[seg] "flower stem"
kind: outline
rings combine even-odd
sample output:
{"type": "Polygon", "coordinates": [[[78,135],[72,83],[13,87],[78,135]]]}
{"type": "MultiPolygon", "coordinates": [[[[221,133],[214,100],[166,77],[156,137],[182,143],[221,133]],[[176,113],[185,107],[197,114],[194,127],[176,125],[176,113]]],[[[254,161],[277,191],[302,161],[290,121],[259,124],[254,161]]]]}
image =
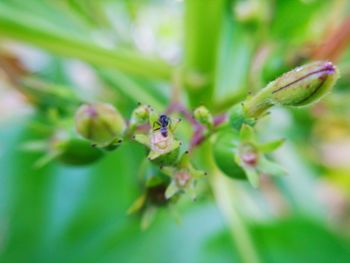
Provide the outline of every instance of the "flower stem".
{"type": "Polygon", "coordinates": [[[211,109],[214,90],[214,81],[216,68],[217,52],[221,29],[223,15],[226,5],[226,0],[185,0],[185,7],[184,23],[185,29],[185,71],[184,82],[191,106],[196,107],[202,104],[211,109]]]}
{"type": "Polygon", "coordinates": [[[214,196],[215,196],[217,203],[225,218],[230,228],[231,234],[241,258],[243,263],[259,263],[261,262],[258,255],[251,238],[248,230],[234,204],[238,200],[235,200],[231,181],[223,176],[215,168],[215,170],[210,178],[210,182],[214,196]]]}

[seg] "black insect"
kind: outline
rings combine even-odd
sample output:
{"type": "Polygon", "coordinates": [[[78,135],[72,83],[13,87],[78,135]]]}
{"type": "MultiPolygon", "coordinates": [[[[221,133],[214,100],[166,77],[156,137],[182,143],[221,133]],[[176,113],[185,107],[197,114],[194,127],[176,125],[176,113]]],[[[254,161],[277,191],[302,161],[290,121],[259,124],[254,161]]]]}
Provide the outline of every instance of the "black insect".
{"type": "Polygon", "coordinates": [[[168,128],[171,120],[170,119],[167,115],[163,114],[161,116],[160,114],[158,121],[156,121],[153,125],[153,131],[155,131],[159,130],[163,137],[167,137],[168,135],[168,128]],[[155,125],[157,125],[160,127],[155,128],[155,125]]]}

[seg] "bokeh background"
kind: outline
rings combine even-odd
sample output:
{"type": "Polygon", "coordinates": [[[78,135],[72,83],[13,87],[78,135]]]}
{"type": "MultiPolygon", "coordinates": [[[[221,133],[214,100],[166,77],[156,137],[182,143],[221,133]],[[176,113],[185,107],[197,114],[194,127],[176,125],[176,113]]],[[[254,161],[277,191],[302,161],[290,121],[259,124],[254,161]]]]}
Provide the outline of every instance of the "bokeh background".
{"type": "MultiPolygon", "coordinates": [[[[0,262],[16,263],[27,262],[150,262],[154,263],[221,262],[272,262],[343,263],[350,262],[350,15],[350,1],[344,0],[129,0],[0,0],[0,262]],[[84,101],[103,101],[113,103],[126,119],[138,101],[149,104],[161,111],[168,106],[175,85],[173,75],[180,68],[199,70],[188,77],[186,86],[202,85],[203,75],[211,79],[209,92],[200,95],[203,102],[212,101],[209,108],[216,113],[223,112],[250,93],[254,93],[282,73],[306,62],[321,59],[333,61],[341,70],[341,77],[332,93],[316,105],[305,109],[275,109],[257,125],[261,137],[267,139],[285,137],[288,142],[273,156],[290,174],[283,178],[264,177],[260,189],[253,189],[248,183],[231,180],[224,181],[229,194],[220,198],[213,196],[209,186],[204,185],[195,203],[184,195],[176,205],[176,214],[169,208],[161,207],[149,228],[141,231],[139,215],[127,215],[126,211],[142,191],[139,170],[145,156],[144,148],[129,142],[95,163],[85,166],[71,166],[54,159],[43,165],[36,165],[48,152],[35,151],[35,144],[28,148],[28,142],[50,141],[50,135],[57,125],[56,118],[71,118],[75,108],[74,97],[84,101]]],[[[184,91],[180,98],[190,109],[196,102],[188,101],[184,91]]],[[[184,135],[191,129],[184,127],[184,135]]]]}

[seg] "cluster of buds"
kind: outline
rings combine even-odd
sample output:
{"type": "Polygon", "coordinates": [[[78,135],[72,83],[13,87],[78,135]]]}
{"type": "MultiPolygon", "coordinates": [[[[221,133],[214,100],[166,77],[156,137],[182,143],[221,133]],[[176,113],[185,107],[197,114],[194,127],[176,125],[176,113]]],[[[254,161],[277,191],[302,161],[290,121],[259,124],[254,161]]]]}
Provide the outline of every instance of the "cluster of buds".
{"type": "MultiPolygon", "coordinates": [[[[114,150],[126,139],[130,139],[145,146],[147,153],[146,168],[143,174],[142,184],[144,189],[141,196],[133,203],[128,213],[141,212],[142,216],[141,227],[145,228],[151,223],[158,208],[168,206],[177,201],[181,193],[186,193],[194,200],[196,196],[196,185],[199,180],[205,177],[206,172],[197,169],[191,164],[189,151],[181,151],[182,142],[176,138],[175,133],[181,119],[158,113],[148,105],[137,105],[127,123],[114,106],[104,103],[88,103],[80,106],[75,115],[75,131],[72,130],[72,121],[55,125],[48,140],[28,143],[27,149],[44,151],[46,153],[36,164],[41,166],[52,160],[57,159],[66,164],[75,165],[83,165],[91,163],[101,158],[107,151],[114,150]]],[[[261,174],[278,176],[286,174],[283,168],[269,159],[266,154],[275,150],[284,143],[281,139],[266,143],[259,143],[254,126],[270,107],[277,105],[298,107],[311,104],[329,92],[338,77],[337,69],[329,62],[316,62],[298,68],[286,73],[270,83],[264,89],[231,108],[225,118],[214,118],[208,109],[202,105],[195,109],[192,116],[187,111],[184,115],[193,125],[194,130],[190,146],[190,150],[211,136],[213,144],[213,154],[216,165],[223,173],[231,178],[249,181],[254,187],[258,187],[261,174]]]]}
{"type": "MultiPolygon", "coordinates": [[[[200,179],[205,177],[206,172],[195,169],[190,160],[190,153],[181,151],[182,142],[176,138],[175,133],[181,119],[158,113],[149,106],[140,104],[132,113],[127,123],[122,116],[114,106],[104,103],[88,103],[80,106],[75,115],[75,131],[72,130],[72,121],[57,123],[53,126],[48,140],[36,142],[30,142],[24,146],[31,150],[39,150],[46,153],[36,164],[41,167],[53,159],[57,159],[66,164],[75,165],[83,165],[91,163],[101,158],[107,151],[116,149],[125,139],[131,139],[145,146],[147,153],[147,172],[143,173],[143,182],[144,190],[142,194],[129,209],[129,214],[140,210],[143,214],[142,225],[143,229],[150,224],[158,208],[166,206],[176,201],[182,192],[187,194],[193,199],[197,198],[195,186],[200,179]]],[[[280,176],[287,173],[277,164],[267,158],[266,154],[275,150],[284,143],[281,139],[266,143],[259,143],[254,127],[258,119],[265,115],[269,108],[276,105],[297,107],[307,105],[317,101],[330,91],[338,77],[338,72],[335,66],[328,62],[314,62],[286,73],[270,83],[263,89],[255,95],[232,107],[225,118],[214,118],[208,109],[202,106],[195,109],[192,116],[187,111],[184,115],[193,125],[194,131],[190,145],[190,150],[211,136],[213,144],[213,156],[218,168],[226,175],[232,178],[247,180],[255,187],[259,186],[260,175],[264,174],[280,176]]],[[[71,100],[71,107],[76,107],[78,101],[69,93],[63,93],[61,98],[71,100]]],[[[51,89],[39,90],[41,95],[47,96],[51,94],[51,89]]],[[[254,15],[255,11],[255,6],[246,6],[251,8],[249,14],[254,15]]],[[[56,104],[50,101],[49,108],[56,104]]],[[[66,110],[58,108],[60,113],[66,110]]]]}

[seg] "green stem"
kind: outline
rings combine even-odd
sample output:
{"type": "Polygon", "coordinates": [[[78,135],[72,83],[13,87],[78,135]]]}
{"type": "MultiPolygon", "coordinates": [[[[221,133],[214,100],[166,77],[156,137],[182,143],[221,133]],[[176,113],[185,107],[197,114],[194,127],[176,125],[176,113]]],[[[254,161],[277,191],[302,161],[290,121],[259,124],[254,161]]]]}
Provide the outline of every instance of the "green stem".
{"type": "Polygon", "coordinates": [[[248,230],[234,204],[234,203],[238,201],[234,198],[234,194],[232,190],[232,181],[231,181],[223,176],[217,171],[213,173],[210,179],[211,186],[218,205],[222,212],[229,226],[233,240],[235,241],[236,247],[241,256],[242,262],[247,263],[260,263],[260,259],[252,241],[248,230]]]}
{"type": "Polygon", "coordinates": [[[214,90],[214,84],[216,69],[217,52],[224,10],[226,6],[226,0],[186,0],[185,3],[185,61],[185,71],[184,82],[192,108],[203,104],[209,108],[212,106],[214,90]]]}
{"type": "Polygon", "coordinates": [[[245,89],[241,89],[236,93],[226,96],[225,98],[221,100],[216,102],[213,107],[213,112],[223,112],[230,108],[234,105],[242,101],[246,96],[246,91],[245,89]]]}
{"type": "Polygon", "coordinates": [[[261,261],[255,247],[252,239],[245,223],[238,210],[235,205],[238,201],[237,197],[238,193],[235,189],[234,181],[222,175],[222,173],[218,170],[211,154],[207,154],[212,151],[210,143],[206,143],[203,147],[201,152],[207,166],[207,170],[209,171],[209,183],[210,185],[217,204],[223,215],[229,227],[231,234],[231,236],[235,243],[235,247],[237,250],[243,263],[260,263],[261,261]]]}
{"type": "Polygon", "coordinates": [[[148,58],[129,50],[115,49],[109,49],[96,45],[91,40],[79,38],[77,36],[67,33],[69,31],[60,30],[43,19],[11,7],[3,3],[0,3],[0,36],[20,40],[63,56],[71,57],[80,59],[92,64],[99,66],[107,67],[120,70],[124,72],[150,78],[170,79],[172,74],[173,68],[162,60],[152,59],[148,58]]]}

